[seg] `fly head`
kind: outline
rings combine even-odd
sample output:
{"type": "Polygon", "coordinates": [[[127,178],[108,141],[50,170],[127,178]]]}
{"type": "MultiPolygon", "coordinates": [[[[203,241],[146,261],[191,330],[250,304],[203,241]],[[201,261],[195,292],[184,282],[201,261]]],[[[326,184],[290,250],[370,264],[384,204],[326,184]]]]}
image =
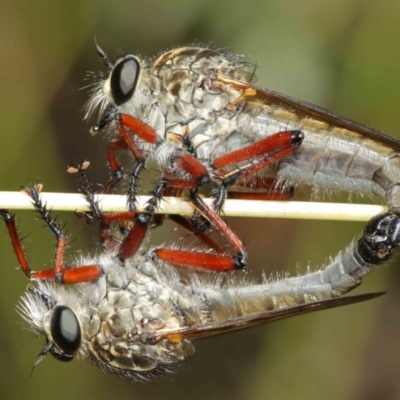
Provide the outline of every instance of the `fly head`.
{"type": "Polygon", "coordinates": [[[77,315],[73,309],[66,305],[61,305],[53,295],[51,287],[45,287],[41,285],[39,288],[30,287],[27,292],[22,298],[20,309],[21,314],[33,332],[46,337],[46,344],[40,352],[35,363],[35,367],[49,353],[55,358],[60,361],[67,362],[72,361],[80,349],[82,341],[82,328],[77,315]]]}

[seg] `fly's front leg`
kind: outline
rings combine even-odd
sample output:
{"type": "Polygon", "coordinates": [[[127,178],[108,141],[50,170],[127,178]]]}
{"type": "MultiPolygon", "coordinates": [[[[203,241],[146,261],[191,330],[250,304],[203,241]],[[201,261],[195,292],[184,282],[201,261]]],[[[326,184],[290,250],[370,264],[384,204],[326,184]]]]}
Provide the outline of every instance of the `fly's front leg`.
{"type": "Polygon", "coordinates": [[[111,140],[108,144],[107,151],[108,165],[111,171],[111,176],[109,180],[105,186],[105,193],[109,193],[115,190],[118,186],[120,182],[123,177],[123,170],[121,165],[116,156],[115,151],[116,149],[120,149],[127,150],[128,148],[125,141],[122,139],[111,140]]]}
{"type": "Polygon", "coordinates": [[[295,151],[301,144],[304,138],[304,134],[301,131],[296,130],[292,131],[280,132],[243,148],[226,154],[216,159],[211,165],[217,175],[221,175],[221,183],[216,194],[213,206],[215,211],[219,213],[227,196],[229,188],[239,180],[242,184],[246,178],[250,177],[273,163],[278,161],[295,151]],[[248,163],[243,167],[236,168],[232,171],[228,172],[224,172],[225,169],[245,162],[248,163]]]}
{"type": "MultiPolygon", "coordinates": [[[[123,169],[114,151],[117,149],[128,151],[129,149],[125,139],[114,139],[109,142],[107,148],[108,165],[111,171],[111,177],[105,185],[104,193],[112,193],[118,186],[123,177],[123,169]]],[[[127,202],[129,208],[132,212],[135,208],[135,200],[139,177],[145,165],[145,156],[137,149],[136,153],[140,158],[136,161],[134,166],[130,175],[127,202]]]]}
{"type": "Polygon", "coordinates": [[[122,177],[122,168],[115,155],[115,149],[122,149],[131,152],[136,160],[135,164],[130,175],[127,202],[129,211],[136,211],[135,203],[138,180],[142,171],[145,166],[146,156],[135,141],[133,137],[137,137],[145,143],[152,145],[157,145],[157,135],[154,129],[142,121],[130,115],[121,113],[116,115],[107,114],[105,118],[96,125],[91,131],[94,134],[114,121],[116,125],[121,138],[116,140],[110,141],[107,151],[108,158],[110,167],[112,172],[112,176],[106,186],[107,191],[115,188],[122,177]]]}
{"type": "Polygon", "coordinates": [[[39,271],[33,271],[29,265],[16,227],[15,218],[13,214],[6,210],[0,210],[0,215],[4,220],[10,236],[13,247],[22,270],[30,280],[45,281],[53,281],[58,283],[69,284],[85,282],[93,282],[100,278],[102,271],[98,265],[87,265],[74,267],[70,266],[63,266],[64,253],[68,243],[67,237],[60,226],[52,219],[50,214],[41,200],[39,194],[41,187],[39,184],[31,188],[24,188],[25,192],[31,197],[34,206],[41,218],[46,224],[57,240],[54,264],[53,268],[39,271]]]}
{"type": "Polygon", "coordinates": [[[136,209],[135,203],[136,197],[136,190],[139,177],[145,165],[146,156],[139,148],[133,139],[131,133],[147,143],[155,145],[157,142],[157,135],[153,128],[140,120],[127,114],[120,114],[117,120],[117,128],[128,149],[133,155],[137,161],[136,162],[131,173],[130,177],[127,202],[129,211],[135,211],[136,209]]]}

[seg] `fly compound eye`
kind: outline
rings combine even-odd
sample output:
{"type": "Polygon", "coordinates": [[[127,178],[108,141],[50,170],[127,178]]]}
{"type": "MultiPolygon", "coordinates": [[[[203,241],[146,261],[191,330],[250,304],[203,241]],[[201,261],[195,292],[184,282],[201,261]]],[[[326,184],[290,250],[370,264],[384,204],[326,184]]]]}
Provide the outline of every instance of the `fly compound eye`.
{"type": "Polygon", "coordinates": [[[57,359],[61,361],[68,361],[72,360],[81,343],[81,328],[75,313],[69,308],[65,306],[56,306],[54,309],[50,324],[52,340],[58,349],[54,347],[49,352],[57,359]]]}
{"type": "Polygon", "coordinates": [[[123,104],[130,100],[132,97],[136,88],[141,72],[141,68],[139,63],[135,56],[131,55],[125,55],[115,66],[110,75],[110,83],[111,95],[115,104],[118,106],[123,104]]]}
{"type": "Polygon", "coordinates": [[[56,347],[52,347],[49,351],[52,356],[59,361],[64,362],[68,362],[73,360],[74,358],[74,356],[73,355],[69,355],[62,353],[61,353],[54,348],[56,347]]]}

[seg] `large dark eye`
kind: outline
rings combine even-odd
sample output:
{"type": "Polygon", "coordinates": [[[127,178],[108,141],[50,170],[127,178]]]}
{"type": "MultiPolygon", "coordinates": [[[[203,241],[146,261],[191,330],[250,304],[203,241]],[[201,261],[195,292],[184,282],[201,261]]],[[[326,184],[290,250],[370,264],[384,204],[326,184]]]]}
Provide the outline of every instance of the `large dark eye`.
{"type": "Polygon", "coordinates": [[[62,353],[60,353],[55,347],[51,347],[49,351],[52,356],[59,361],[64,362],[68,362],[73,360],[74,358],[74,356],[73,355],[69,355],[62,353]]]}
{"type": "Polygon", "coordinates": [[[137,59],[132,55],[126,55],[125,58],[118,62],[114,68],[111,73],[110,80],[110,84],[111,94],[115,104],[118,106],[123,104],[130,100],[134,93],[140,74],[140,65],[137,59]]]}
{"type": "Polygon", "coordinates": [[[55,350],[50,352],[53,356],[61,361],[70,361],[78,349],[81,343],[81,329],[77,317],[71,309],[65,306],[56,306],[52,315],[50,328],[53,341],[62,352],[61,354],[55,350]]]}

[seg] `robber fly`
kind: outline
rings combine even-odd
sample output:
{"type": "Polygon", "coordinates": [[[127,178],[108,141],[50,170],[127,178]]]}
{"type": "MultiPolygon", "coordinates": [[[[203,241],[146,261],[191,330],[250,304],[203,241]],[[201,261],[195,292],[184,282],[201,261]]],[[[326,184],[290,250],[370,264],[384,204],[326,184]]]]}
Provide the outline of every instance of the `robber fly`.
{"type": "Polygon", "coordinates": [[[225,282],[213,279],[213,275],[193,275],[183,279],[174,268],[159,260],[154,251],[143,253],[139,251],[121,261],[120,248],[126,240],[116,230],[104,240],[121,244],[95,255],[77,255],[71,264],[65,265],[63,258],[67,243],[67,238],[61,226],[53,220],[40,198],[38,186],[25,189],[38,213],[57,240],[53,269],[32,271],[23,251],[14,216],[6,210],[0,211],[8,229],[21,269],[31,281],[36,281],[37,285],[28,288],[21,301],[20,310],[33,332],[46,337],[46,343],[39,355],[35,365],[49,353],[61,361],[72,361],[75,357],[86,358],[104,370],[130,379],[146,379],[157,374],[168,372],[194,352],[192,340],[241,329],[305,313],[368,300],[383,294],[372,293],[355,296],[341,296],[361,283],[362,277],[374,269],[378,263],[388,260],[399,241],[400,231],[400,213],[389,212],[376,217],[369,222],[361,238],[349,246],[323,269],[306,275],[259,283],[255,283],[233,276],[228,276],[225,282]]]}
{"type": "Polygon", "coordinates": [[[154,192],[154,198],[147,211],[151,212],[168,187],[190,188],[191,199],[197,209],[216,227],[228,237],[238,253],[234,264],[242,268],[247,260],[241,241],[221,222],[217,215],[227,195],[268,188],[273,197],[283,192],[283,198],[291,193],[290,185],[277,182],[302,183],[316,188],[365,193],[383,197],[391,208],[400,206],[400,141],[370,128],[342,118],[320,108],[254,85],[255,77],[254,68],[237,55],[204,47],[190,46],[167,51],[154,58],[143,58],[133,54],[124,54],[112,63],[102,49],[97,45],[98,55],[109,70],[107,78],[96,81],[87,108],[86,118],[92,117],[96,110],[104,117],[92,130],[93,134],[105,128],[111,138],[108,149],[108,158],[114,177],[109,184],[110,188],[121,176],[121,167],[115,156],[114,149],[128,149],[137,160],[131,175],[131,187],[135,186],[139,175],[147,159],[154,159],[161,165],[162,177],[154,192]],[[209,180],[217,185],[213,210],[205,208],[198,196],[198,188],[209,180]]]}

